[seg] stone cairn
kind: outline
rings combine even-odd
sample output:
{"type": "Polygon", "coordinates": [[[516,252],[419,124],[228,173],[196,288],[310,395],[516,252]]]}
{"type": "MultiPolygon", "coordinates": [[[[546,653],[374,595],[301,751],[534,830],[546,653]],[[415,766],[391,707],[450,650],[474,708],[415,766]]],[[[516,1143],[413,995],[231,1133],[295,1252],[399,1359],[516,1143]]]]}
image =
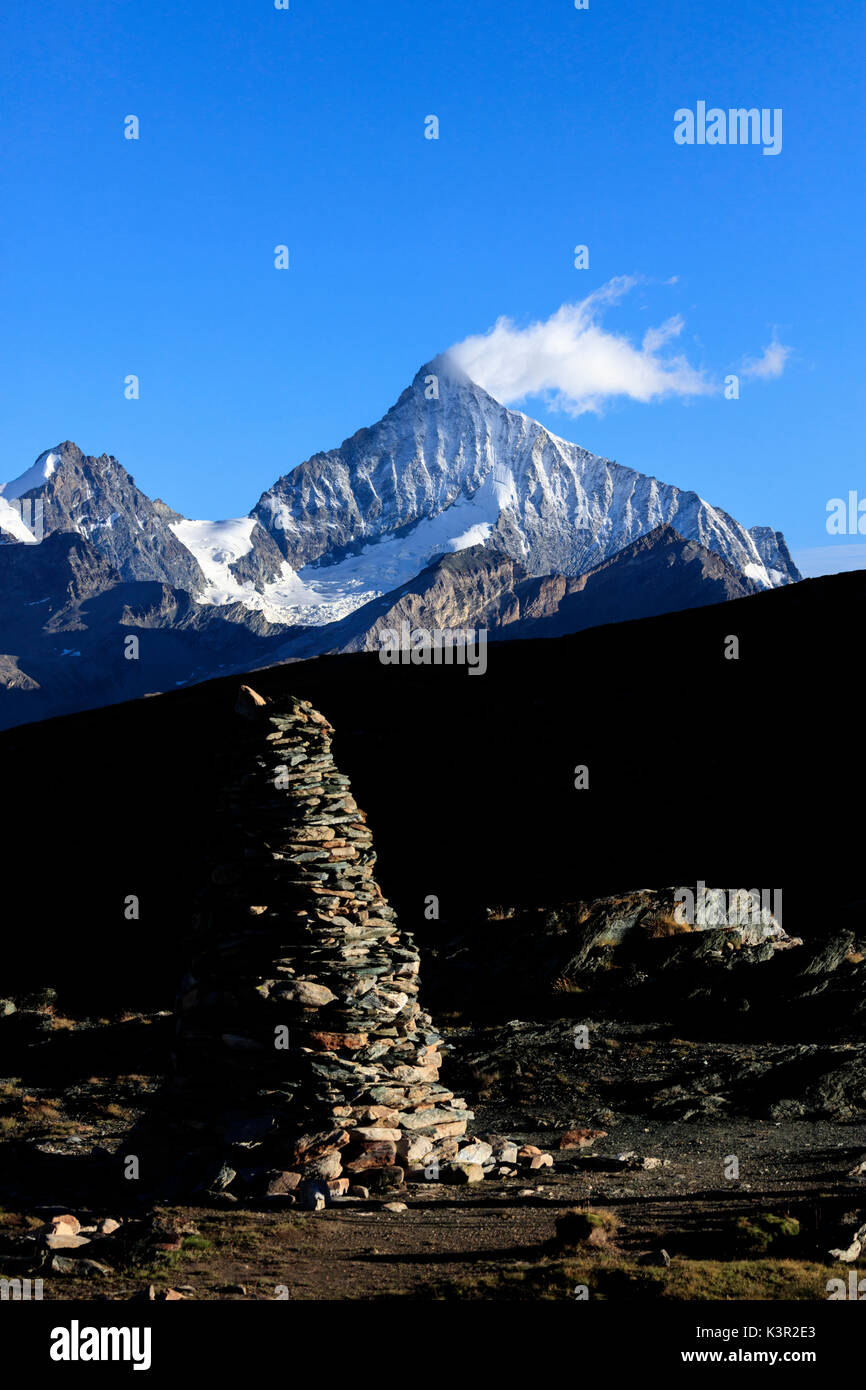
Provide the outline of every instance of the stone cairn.
{"type": "Polygon", "coordinates": [[[237,726],[218,814],[218,853],[199,919],[199,949],[180,994],[171,1112],[175,1138],[182,1141],[205,1192],[255,1198],[287,1198],[313,1210],[350,1192],[393,1193],[407,1177],[438,1176],[438,1166],[454,1160],[472,1113],[438,1079],[443,1042],[418,1002],[419,955],[373,877],[375,858],[370,830],[331,754],[331,725],[307,702],[289,696],[271,704],[244,685],[236,705],[237,726]]]}

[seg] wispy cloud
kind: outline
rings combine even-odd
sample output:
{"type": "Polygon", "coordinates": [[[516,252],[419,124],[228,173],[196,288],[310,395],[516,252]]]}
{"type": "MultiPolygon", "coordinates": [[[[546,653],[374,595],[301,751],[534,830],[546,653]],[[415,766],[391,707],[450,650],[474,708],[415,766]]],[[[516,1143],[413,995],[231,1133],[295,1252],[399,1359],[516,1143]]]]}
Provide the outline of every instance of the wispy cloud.
{"type": "MultiPolygon", "coordinates": [[[[520,328],[509,317],[501,317],[487,333],[470,336],[450,350],[452,356],[468,375],[503,403],[516,404],[533,395],[545,398],[549,406],[575,416],[588,412],[601,413],[606,403],[620,397],[646,403],[670,397],[686,398],[716,394],[722,390],[722,383],[712,379],[704,368],[692,364],[683,353],[671,353],[670,346],[681,334],[685,323],[679,314],[646,331],[639,346],[625,334],[606,329],[602,323],[605,311],[643,281],[637,276],[615,278],[577,303],[563,305],[547,319],[520,328]]],[[[766,378],[780,375],[790,350],[774,340],[759,358],[742,369],[740,374],[766,378]]]]}
{"type": "Polygon", "coordinates": [[[780,343],[774,331],[773,340],[765,346],[760,357],[756,359],[746,359],[740,369],[740,376],[746,379],[750,378],[764,380],[779,378],[793,349],[780,343]]]}

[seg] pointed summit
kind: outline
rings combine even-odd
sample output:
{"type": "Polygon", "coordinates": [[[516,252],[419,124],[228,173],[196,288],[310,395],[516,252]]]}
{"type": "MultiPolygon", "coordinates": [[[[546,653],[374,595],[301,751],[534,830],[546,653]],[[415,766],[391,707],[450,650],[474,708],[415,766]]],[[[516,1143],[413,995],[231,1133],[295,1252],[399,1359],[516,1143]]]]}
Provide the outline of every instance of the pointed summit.
{"type": "Polygon", "coordinates": [[[340,447],[315,455],[278,480],[260,499],[253,514],[312,593],[322,622],[337,617],[414,577],[435,556],[479,544],[504,552],[534,575],[584,573],[662,523],[720,555],[762,588],[774,587],[800,578],[782,541],[769,527],[751,531],[694,493],[648,477],[561,439],[527,416],[506,408],[470,379],[447,351],[423,365],[383,419],[346,439],[340,447]]]}
{"type": "Polygon", "coordinates": [[[412,388],[426,387],[429,378],[435,377],[440,385],[444,382],[451,386],[469,388],[487,395],[466,373],[451,354],[447,351],[437,355],[419,369],[413,380],[412,388]]]}
{"type": "Polygon", "coordinates": [[[156,580],[198,594],[206,581],[197,560],[172,532],[163,505],[155,505],[116,458],[110,455],[86,456],[74,442],[68,440],[41,454],[33,465],[4,487],[1,498],[10,504],[23,497],[38,498],[41,509],[40,522],[44,535],[70,530],[87,539],[125,580],[156,580]]]}
{"type": "Polygon", "coordinates": [[[47,450],[37,458],[33,464],[17,477],[0,486],[0,494],[8,501],[15,500],[40,487],[52,476],[61,460],[62,451],[70,445],[59,445],[53,450],[47,450]]]}

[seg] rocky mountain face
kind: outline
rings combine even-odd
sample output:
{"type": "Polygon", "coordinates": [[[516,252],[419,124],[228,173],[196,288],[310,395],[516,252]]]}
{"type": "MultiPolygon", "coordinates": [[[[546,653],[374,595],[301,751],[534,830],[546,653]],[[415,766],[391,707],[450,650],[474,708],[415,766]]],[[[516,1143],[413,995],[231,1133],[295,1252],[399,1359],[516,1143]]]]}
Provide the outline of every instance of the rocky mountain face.
{"type": "Polygon", "coordinates": [[[245,668],[286,641],[292,628],[270,624],[261,614],[236,603],[219,608],[196,603],[191,592],[157,581],[126,582],[91,542],[71,531],[50,533],[38,546],[0,546],[0,587],[5,599],[2,634],[7,651],[0,658],[0,725],[6,728],[32,718],[43,718],[141,696],[215,674],[245,668]],[[129,637],[135,637],[138,646],[129,647],[129,637]]]}
{"type": "Polygon", "coordinates": [[[295,570],[335,566],[360,550],[385,542],[409,541],[407,562],[432,558],[423,548],[462,549],[474,541],[505,552],[534,574],[580,575],[645,533],[665,524],[729,560],[747,576],[771,588],[800,578],[785,546],[768,527],[749,530],[698,495],[658,481],[560,439],[526,416],[506,409],[443,356],[420,368],[413,382],[380,422],[355,434],[337,449],[316,455],[287,474],[262,496],[253,512],[295,570]]]}
{"type": "Polygon", "coordinates": [[[103,703],[232,670],[338,651],[373,650],[383,627],[484,628],[498,637],[554,636],[597,625],[728,600],[787,585],[800,579],[781,534],[765,526],[748,529],[695,494],[660,482],[559,439],[530,418],[501,406],[444,356],[426,364],[381,421],[281,477],[246,517],[214,522],[187,519],[159,498],[151,501],[113,456],[89,457],[69,441],[54,447],[0,491],[0,570],[6,599],[0,606],[0,690],[8,692],[3,724],[103,703]],[[160,633],[148,643],[151,665],[117,664],[118,628],[160,633]],[[63,632],[82,634],[73,642],[60,640],[63,632]]]}
{"type": "MultiPolygon", "coordinates": [[[[671,527],[663,526],[642,537],[578,578],[561,575],[530,576],[522,565],[505,554],[479,545],[439,558],[408,583],[323,630],[320,636],[329,637],[332,651],[375,651],[381,647],[381,634],[387,630],[401,633],[403,623],[432,630],[482,628],[495,640],[558,636],[606,623],[626,621],[746,597],[761,589],[721,556],[679,536],[671,527]]],[[[293,639],[290,649],[294,655],[313,654],[309,634],[301,633],[293,639]]]]}
{"type": "Polygon", "coordinates": [[[553,575],[527,581],[518,589],[519,610],[501,635],[508,637],[554,637],[606,623],[619,622],[734,600],[762,591],[758,580],[749,578],[719,554],[681,536],[670,526],[663,526],[643,536],[591,570],[575,578],[553,575]]]}
{"type": "Polygon", "coordinates": [[[118,585],[122,579],[111,563],[84,538],[72,531],[49,534],[41,544],[32,546],[11,545],[0,551],[0,571],[2,575],[3,613],[3,631],[25,633],[33,630],[35,618],[42,623],[59,621],[59,616],[69,608],[118,585]]]}
{"type": "Polygon", "coordinates": [[[73,532],[87,539],[125,580],[159,580],[197,594],[206,583],[197,561],[171,530],[168,517],[174,514],[159,501],[154,502],[136,486],[134,480],[113,456],[88,457],[72,442],[66,441],[42,455],[26,473],[4,486],[3,500],[41,502],[43,531],[47,537],[56,532],[73,532]]]}
{"type": "Polygon", "coordinates": [[[6,652],[0,665],[0,688],[7,692],[0,725],[80,709],[266,663],[302,660],[324,652],[378,651],[385,631],[485,629],[489,640],[558,636],[596,626],[745,597],[760,589],[722,558],[662,526],[583,576],[529,576],[523,566],[504,554],[479,545],[444,556],[394,592],[370,602],[337,623],[312,628],[270,623],[263,613],[238,601],[222,605],[198,603],[188,591],[155,581],[127,583],[90,542],[72,532],[55,532],[36,547],[13,545],[0,548],[0,582],[11,603],[4,630],[6,652]],[[138,656],[127,658],[125,641],[131,635],[139,640],[138,656]]]}

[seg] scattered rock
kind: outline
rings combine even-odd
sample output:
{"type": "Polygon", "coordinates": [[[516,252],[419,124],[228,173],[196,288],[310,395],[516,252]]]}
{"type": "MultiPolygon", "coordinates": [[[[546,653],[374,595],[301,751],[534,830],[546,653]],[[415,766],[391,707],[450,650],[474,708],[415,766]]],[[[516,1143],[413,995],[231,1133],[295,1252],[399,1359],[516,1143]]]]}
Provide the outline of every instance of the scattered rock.
{"type": "Polygon", "coordinates": [[[316,1180],[302,1182],[297,1189],[298,1204],[302,1210],[311,1211],[323,1210],[327,1204],[329,1194],[326,1183],[316,1180]]]}
{"type": "Polygon", "coordinates": [[[465,1163],[459,1160],[450,1163],[443,1170],[442,1175],[443,1181],[459,1184],[472,1184],[483,1182],[484,1176],[484,1171],[480,1164],[470,1162],[465,1163]]]}
{"type": "Polygon", "coordinates": [[[71,1258],[60,1255],[54,1255],[50,1262],[50,1270],[57,1274],[69,1276],[108,1277],[115,1273],[109,1266],[89,1258],[71,1258]]]}
{"type": "Polygon", "coordinates": [[[671,1261],[671,1257],[665,1249],[661,1249],[647,1252],[638,1257],[638,1263],[642,1265],[646,1265],[669,1268],[671,1261]]]}
{"type": "Polygon", "coordinates": [[[43,1242],[49,1250],[75,1249],[90,1244],[90,1237],[71,1234],[62,1228],[58,1231],[50,1231],[43,1238],[43,1242]]]}
{"type": "Polygon", "coordinates": [[[459,1150],[457,1162],[461,1165],[483,1165],[489,1162],[493,1156],[492,1146],[488,1143],[476,1141],[459,1150]]]}
{"type": "Polygon", "coordinates": [[[47,1225],[48,1229],[53,1232],[58,1233],[62,1231],[70,1235],[74,1235],[78,1234],[81,1228],[79,1220],[74,1215],[68,1214],[63,1214],[51,1218],[47,1225]]]}
{"type": "Polygon", "coordinates": [[[589,1147],[598,1139],[607,1137],[607,1131],[599,1129],[573,1129],[565,1132],[560,1138],[559,1145],[560,1150],[589,1147]]]}
{"type": "Polygon", "coordinates": [[[399,1191],[404,1185],[405,1171],[400,1165],[390,1165],[372,1171],[366,1176],[370,1192],[382,1195],[387,1193],[399,1191]]]}
{"type": "Polygon", "coordinates": [[[182,1286],[178,1289],[170,1288],[159,1289],[152,1283],[143,1289],[130,1296],[132,1301],[185,1301],[187,1294],[193,1294],[194,1290],[189,1286],[182,1286]]]}
{"type": "Polygon", "coordinates": [[[274,1171],[268,1178],[264,1196],[271,1198],[281,1197],[294,1192],[302,1181],[300,1173],[292,1171],[274,1171]]]}
{"type": "Polygon", "coordinates": [[[518,1146],[511,1140],[502,1136],[490,1134],[488,1138],[494,1157],[501,1163],[512,1165],[516,1165],[518,1160],[518,1146]]]}
{"type": "Polygon", "coordinates": [[[211,1193],[223,1191],[228,1188],[237,1176],[236,1170],[224,1161],[210,1170],[202,1183],[202,1188],[211,1193]]]}

